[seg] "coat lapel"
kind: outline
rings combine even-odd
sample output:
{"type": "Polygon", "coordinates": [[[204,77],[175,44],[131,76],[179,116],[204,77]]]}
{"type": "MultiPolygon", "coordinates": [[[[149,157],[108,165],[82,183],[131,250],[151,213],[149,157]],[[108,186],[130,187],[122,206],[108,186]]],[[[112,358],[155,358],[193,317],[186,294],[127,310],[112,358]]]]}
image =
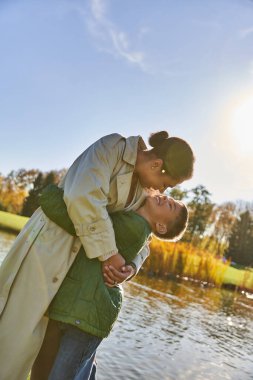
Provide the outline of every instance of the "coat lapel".
{"type": "Polygon", "coordinates": [[[132,177],[133,172],[128,172],[130,173],[119,175],[117,177],[117,198],[116,209],[122,209],[124,208],[127,201],[128,195],[130,190],[132,177]]]}

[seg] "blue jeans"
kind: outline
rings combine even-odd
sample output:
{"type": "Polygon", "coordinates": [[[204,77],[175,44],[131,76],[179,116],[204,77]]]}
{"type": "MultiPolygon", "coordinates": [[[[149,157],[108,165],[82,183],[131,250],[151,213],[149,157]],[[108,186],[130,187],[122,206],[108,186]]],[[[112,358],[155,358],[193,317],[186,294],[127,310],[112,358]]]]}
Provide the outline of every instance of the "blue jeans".
{"type": "Polygon", "coordinates": [[[103,339],[87,333],[86,333],[75,327],[69,324],[60,323],[61,329],[63,330],[63,334],[60,345],[59,350],[52,369],[49,376],[48,380],[95,380],[96,367],[95,362],[95,356],[96,350],[103,339]]]}

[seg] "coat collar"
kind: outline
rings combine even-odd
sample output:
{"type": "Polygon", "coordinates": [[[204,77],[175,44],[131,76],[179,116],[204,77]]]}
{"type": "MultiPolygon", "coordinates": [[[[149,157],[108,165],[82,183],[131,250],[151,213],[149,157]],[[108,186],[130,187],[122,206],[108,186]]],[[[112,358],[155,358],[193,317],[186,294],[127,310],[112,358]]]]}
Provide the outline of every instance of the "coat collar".
{"type": "Polygon", "coordinates": [[[141,136],[131,136],[127,138],[126,139],[126,144],[125,149],[123,155],[123,160],[128,163],[134,166],[135,166],[137,157],[138,148],[142,150],[148,149],[147,148],[144,142],[144,141],[141,136]]]}

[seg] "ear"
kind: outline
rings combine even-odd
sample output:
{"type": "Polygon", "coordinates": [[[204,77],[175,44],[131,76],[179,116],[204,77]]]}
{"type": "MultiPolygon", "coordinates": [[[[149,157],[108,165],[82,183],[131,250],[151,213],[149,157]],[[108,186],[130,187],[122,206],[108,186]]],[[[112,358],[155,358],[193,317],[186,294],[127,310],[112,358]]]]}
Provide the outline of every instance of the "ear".
{"type": "Polygon", "coordinates": [[[159,158],[156,158],[152,160],[151,165],[152,169],[157,169],[161,170],[161,169],[163,165],[163,160],[159,158]]]}
{"type": "Polygon", "coordinates": [[[157,222],[155,225],[156,229],[156,230],[159,234],[163,234],[162,235],[167,233],[167,226],[165,224],[157,222]]]}

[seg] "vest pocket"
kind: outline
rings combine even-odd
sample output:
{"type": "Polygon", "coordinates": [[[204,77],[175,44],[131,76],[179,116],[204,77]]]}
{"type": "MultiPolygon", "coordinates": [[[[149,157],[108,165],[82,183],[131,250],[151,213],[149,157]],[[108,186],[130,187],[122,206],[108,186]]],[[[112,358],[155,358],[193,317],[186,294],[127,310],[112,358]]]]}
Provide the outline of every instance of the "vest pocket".
{"type": "Polygon", "coordinates": [[[108,336],[117,318],[121,308],[122,302],[122,291],[119,287],[111,288],[106,287],[102,280],[100,283],[99,290],[96,294],[96,303],[97,313],[100,324],[101,330],[105,331],[108,336]]]}

